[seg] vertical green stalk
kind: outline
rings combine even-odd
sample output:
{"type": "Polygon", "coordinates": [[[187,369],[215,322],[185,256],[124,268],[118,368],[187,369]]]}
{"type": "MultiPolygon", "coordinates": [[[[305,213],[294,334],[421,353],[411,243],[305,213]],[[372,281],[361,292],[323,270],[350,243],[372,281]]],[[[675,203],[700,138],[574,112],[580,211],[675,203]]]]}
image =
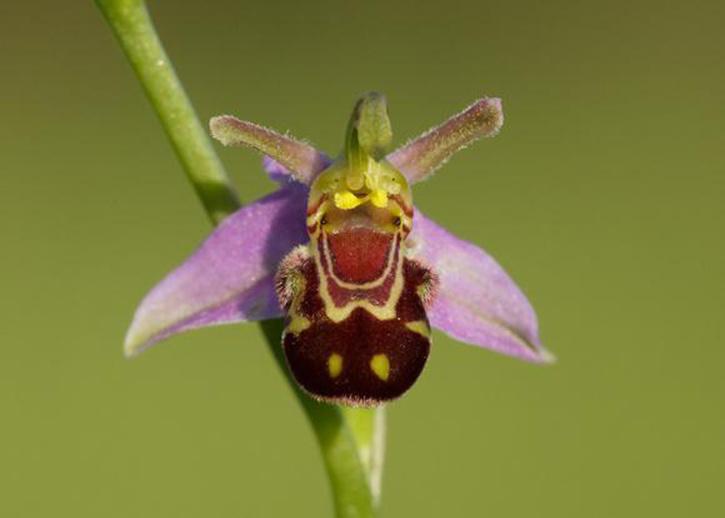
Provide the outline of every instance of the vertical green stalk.
{"type": "MultiPolygon", "coordinates": [[[[161,122],[186,173],[211,220],[216,224],[239,208],[240,204],[223,166],[178,79],[157,35],[143,0],[95,0],[119,41],[161,122]]],[[[366,518],[375,516],[379,501],[384,442],[384,410],[352,409],[317,403],[302,393],[287,375],[288,380],[314,429],[332,488],[337,518],[366,518]]],[[[268,345],[280,367],[287,373],[281,349],[278,345],[281,334],[281,320],[263,322],[261,326],[268,345]]]]}
{"type": "Polygon", "coordinates": [[[174,71],[172,64],[164,50],[148,14],[144,0],[96,0],[97,4],[110,24],[158,116],[189,179],[209,216],[215,224],[239,208],[239,202],[222,164],[214,150],[211,143],[174,71]]]}
{"type": "MultiPolygon", "coordinates": [[[[297,398],[311,422],[322,452],[323,459],[332,489],[336,516],[348,518],[357,517],[374,517],[379,506],[384,453],[385,421],[384,408],[370,409],[339,407],[318,402],[310,398],[300,390],[296,383],[288,378],[297,398]]],[[[261,326],[269,344],[277,344],[282,332],[282,320],[271,320],[262,322],[261,326]]],[[[271,346],[272,351],[279,366],[287,374],[287,370],[281,347],[271,346]]]]}

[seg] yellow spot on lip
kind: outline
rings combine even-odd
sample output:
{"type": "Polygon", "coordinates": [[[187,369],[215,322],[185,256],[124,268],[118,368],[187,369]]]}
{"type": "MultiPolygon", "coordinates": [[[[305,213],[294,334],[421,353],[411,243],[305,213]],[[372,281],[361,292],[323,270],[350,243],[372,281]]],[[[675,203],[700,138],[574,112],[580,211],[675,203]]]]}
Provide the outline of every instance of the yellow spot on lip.
{"type": "Polygon", "coordinates": [[[299,335],[303,331],[307,330],[311,325],[311,321],[305,317],[298,314],[294,311],[290,311],[290,321],[286,328],[286,331],[295,335],[299,335]]]}
{"type": "Polygon", "coordinates": [[[377,377],[384,381],[388,380],[390,372],[390,364],[387,355],[383,354],[377,354],[372,357],[370,362],[370,366],[371,370],[375,373],[377,377]]]}
{"type": "Polygon", "coordinates": [[[341,374],[343,366],[343,360],[342,356],[336,353],[332,353],[328,358],[327,362],[328,372],[330,377],[335,378],[341,374]]]}
{"type": "Polygon", "coordinates": [[[405,324],[408,329],[423,336],[427,338],[430,336],[430,329],[425,321],[420,320],[416,321],[408,322],[405,324]]]}

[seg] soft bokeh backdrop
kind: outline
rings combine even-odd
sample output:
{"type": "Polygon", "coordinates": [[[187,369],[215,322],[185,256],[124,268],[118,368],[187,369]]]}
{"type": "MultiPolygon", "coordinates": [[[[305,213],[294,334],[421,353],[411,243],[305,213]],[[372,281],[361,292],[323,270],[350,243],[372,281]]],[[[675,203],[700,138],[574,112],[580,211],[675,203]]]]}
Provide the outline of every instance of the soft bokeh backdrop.
{"type": "MultiPolygon", "coordinates": [[[[487,248],[515,277],[537,307],[544,341],[561,359],[553,368],[536,367],[455,342],[438,333],[427,370],[409,395],[389,409],[389,444],[384,486],[385,517],[493,516],[498,517],[723,516],[722,484],[725,478],[724,346],[725,90],[725,4],[716,1],[384,2],[259,2],[162,0],[150,5],[162,38],[203,120],[224,111],[305,137],[330,152],[338,151],[349,112],[358,94],[373,88],[387,93],[399,143],[484,95],[503,97],[507,122],[500,136],[465,151],[415,191],[417,205],[453,231],[487,248]]],[[[125,59],[92,2],[5,2],[0,9],[0,144],[2,171],[0,178],[0,287],[0,516],[75,517],[328,516],[331,512],[328,487],[310,428],[253,324],[206,330],[178,337],[129,362],[122,358],[121,342],[136,303],[152,285],[196,247],[210,227],[125,59]]],[[[244,199],[250,200],[274,188],[260,171],[259,158],[246,150],[219,150],[244,199]]]]}

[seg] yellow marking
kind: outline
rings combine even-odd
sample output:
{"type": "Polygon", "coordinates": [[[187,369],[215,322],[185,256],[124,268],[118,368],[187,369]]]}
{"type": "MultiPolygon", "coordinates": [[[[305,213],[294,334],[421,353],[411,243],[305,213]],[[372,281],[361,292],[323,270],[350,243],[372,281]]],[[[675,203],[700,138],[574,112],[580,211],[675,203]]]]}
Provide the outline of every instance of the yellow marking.
{"type": "Polygon", "coordinates": [[[336,207],[343,210],[349,210],[357,207],[369,201],[375,206],[379,208],[385,208],[388,204],[388,195],[383,189],[376,189],[367,194],[358,196],[348,190],[336,192],[334,196],[334,202],[336,207]]]}
{"type": "Polygon", "coordinates": [[[343,368],[343,360],[342,356],[336,353],[332,353],[328,358],[327,362],[328,372],[330,377],[334,378],[338,377],[341,373],[343,368]]]}
{"type": "MultiPolygon", "coordinates": [[[[318,236],[323,232],[318,228],[317,232],[311,236],[309,247],[314,260],[319,280],[318,293],[324,304],[326,316],[334,323],[338,323],[346,319],[353,311],[359,307],[364,309],[379,320],[390,320],[396,317],[395,307],[401,296],[404,288],[403,267],[403,253],[407,253],[404,242],[399,243],[396,255],[395,241],[392,243],[384,272],[379,278],[369,282],[360,284],[344,282],[335,275],[331,253],[326,242],[320,251],[318,236]],[[329,292],[329,282],[333,282],[342,289],[351,290],[369,290],[382,285],[391,273],[394,275],[394,280],[389,292],[387,301],[382,306],[374,304],[364,299],[352,300],[341,307],[336,306],[329,292]],[[322,266],[321,257],[325,257],[330,268],[329,279],[322,266]]],[[[402,210],[397,203],[388,200],[390,204],[397,207],[402,213],[402,210]]],[[[401,219],[405,222],[411,219],[401,213],[401,219]]],[[[327,202],[323,202],[319,211],[316,216],[322,212],[322,206],[327,207],[327,202]]],[[[312,217],[308,217],[308,225],[311,221],[312,217]]]]}
{"type": "Polygon", "coordinates": [[[286,328],[286,331],[295,335],[299,335],[303,331],[307,329],[311,326],[311,321],[305,317],[296,313],[297,312],[290,311],[289,315],[290,317],[290,321],[286,328]]]}
{"type": "Polygon", "coordinates": [[[370,362],[370,366],[371,370],[375,373],[377,377],[384,381],[388,380],[390,372],[390,364],[387,355],[383,354],[377,354],[372,357],[370,362]]]}
{"type": "Polygon", "coordinates": [[[381,208],[385,208],[388,203],[388,197],[386,192],[382,189],[376,189],[369,195],[371,203],[375,206],[381,208]]]}
{"type": "Polygon", "coordinates": [[[346,190],[339,192],[335,193],[334,198],[335,206],[341,209],[346,210],[352,209],[358,206],[367,201],[367,197],[359,198],[355,196],[352,192],[346,190]]]}
{"type": "Polygon", "coordinates": [[[364,171],[349,169],[345,177],[346,187],[338,187],[334,195],[334,203],[337,208],[345,210],[352,209],[369,201],[378,208],[385,208],[388,204],[388,195],[397,195],[400,191],[400,183],[392,178],[386,178],[380,164],[371,159],[364,171]]]}
{"type": "Polygon", "coordinates": [[[396,312],[395,307],[402,294],[404,286],[404,280],[402,272],[403,262],[399,257],[395,275],[395,279],[390,289],[388,299],[384,305],[380,306],[375,305],[364,299],[358,300],[354,300],[341,307],[336,306],[329,292],[327,277],[322,267],[319,255],[315,246],[313,253],[319,280],[319,286],[318,293],[323,301],[327,317],[334,323],[338,323],[346,319],[356,308],[361,307],[380,320],[390,320],[396,317],[396,312]]]}
{"type": "Polygon", "coordinates": [[[320,174],[311,185],[308,202],[308,206],[313,206],[323,195],[330,195],[332,203],[340,209],[348,210],[368,202],[377,207],[386,208],[389,196],[399,196],[403,205],[408,208],[412,208],[412,199],[410,187],[404,175],[388,162],[384,161],[378,161],[368,156],[365,160],[348,163],[344,160],[338,161],[320,174]]]}
{"type": "Polygon", "coordinates": [[[430,335],[430,330],[426,322],[422,320],[409,322],[405,324],[408,329],[423,336],[423,337],[428,338],[430,335]]]}
{"type": "Polygon", "coordinates": [[[425,302],[428,292],[428,284],[424,282],[419,285],[416,289],[416,293],[421,300],[425,302]]]}
{"type": "Polygon", "coordinates": [[[307,224],[311,226],[313,224],[317,222],[325,212],[329,209],[330,203],[329,201],[322,201],[318,206],[316,210],[312,213],[307,215],[307,224]]]}

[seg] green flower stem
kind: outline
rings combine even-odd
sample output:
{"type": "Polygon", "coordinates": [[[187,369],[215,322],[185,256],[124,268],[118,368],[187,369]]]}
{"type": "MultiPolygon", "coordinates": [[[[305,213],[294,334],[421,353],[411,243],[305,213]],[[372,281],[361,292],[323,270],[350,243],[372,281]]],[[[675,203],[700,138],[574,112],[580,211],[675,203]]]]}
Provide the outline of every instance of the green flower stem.
{"type": "MultiPolygon", "coordinates": [[[[379,504],[384,452],[385,420],[384,408],[368,409],[340,407],[317,402],[302,392],[294,381],[289,380],[297,398],[311,421],[322,452],[323,458],[331,484],[337,517],[374,517],[379,504]]],[[[269,345],[278,343],[283,324],[281,320],[271,320],[260,323],[269,345]]],[[[272,346],[271,349],[280,368],[287,374],[282,348],[272,346]]]]}
{"type": "Polygon", "coordinates": [[[213,222],[217,223],[239,208],[239,202],[222,164],[214,150],[205,129],[200,123],[190,102],[174,71],[173,67],[160,42],[143,0],[97,0],[96,2],[114,31],[122,47],[157,114],[189,179],[213,222]]]}
{"type": "MultiPolygon", "coordinates": [[[[179,81],[157,35],[143,0],[95,0],[98,6],[111,26],[160,120],[189,179],[201,200],[208,215],[215,224],[238,209],[240,204],[224,168],[179,81]]],[[[261,323],[268,345],[311,423],[320,446],[324,462],[332,487],[336,515],[340,518],[366,518],[375,516],[379,501],[384,443],[384,409],[350,409],[319,403],[302,393],[287,372],[279,343],[282,327],[280,319],[261,323]]]]}

